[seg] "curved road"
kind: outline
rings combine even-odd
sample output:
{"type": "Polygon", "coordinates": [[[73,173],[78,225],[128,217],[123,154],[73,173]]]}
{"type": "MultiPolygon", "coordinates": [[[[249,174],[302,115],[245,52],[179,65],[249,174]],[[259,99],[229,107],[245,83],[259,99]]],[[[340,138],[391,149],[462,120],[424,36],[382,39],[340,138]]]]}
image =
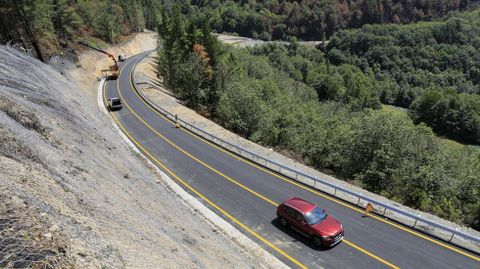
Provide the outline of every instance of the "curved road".
{"type": "Polygon", "coordinates": [[[480,260],[479,256],[390,221],[374,217],[362,217],[361,210],[316,190],[304,186],[219,148],[184,130],[175,128],[172,123],[145,103],[134,89],[131,79],[131,73],[135,64],[150,52],[146,52],[132,57],[122,64],[119,78],[115,81],[107,81],[104,91],[104,98],[121,97],[124,103],[123,110],[110,112],[117,124],[141,151],[182,187],[253,240],[293,268],[449,268],[480,268],[480,260]],[[278,204],[293,196],[297,196],[313,202],[326,209],[328,213],[343,223],[345,231],[345,240],[331,249],[316,249],[310,241],[291,229],[282,229],[276,221],[275,209],[278,204]]]}

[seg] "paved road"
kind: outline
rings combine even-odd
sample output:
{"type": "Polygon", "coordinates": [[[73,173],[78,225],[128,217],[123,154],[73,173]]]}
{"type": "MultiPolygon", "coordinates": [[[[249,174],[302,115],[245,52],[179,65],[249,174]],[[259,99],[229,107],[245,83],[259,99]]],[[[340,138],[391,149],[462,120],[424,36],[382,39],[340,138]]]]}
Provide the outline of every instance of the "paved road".
{"type": "Polygon", "coordinates": [[[182,129],[175,128],[173,124],[151,108],[140,98],[133,88],[131,80],[131,71],[135,65],[146,53],[130,57],[122,66],[118,81],[107,81],[105,89],[105,97],[121,97],[124,103],[122,110],[111,113],[119,126],[146,155],[181,186],[241,231],[287,264],[295,268],[415,268],[476,268],[480,268],[480,256],[473,254],[429,237],[421,238],[418,232],[398,228],[386,222],[370,217],[362,217],[361,213],[327,195],[294,182],[263,168],[253,165],[237,156],[214,147],[201,139],[182,129]],[[311,242],[296,232],[289,229],[282,229],[276,221],[275,210],[278,204],[294,195],[313,202],[326,209],[328,213],[343,223],[345,231],[345,240],[331,249],[316,249],[311,242]]]}

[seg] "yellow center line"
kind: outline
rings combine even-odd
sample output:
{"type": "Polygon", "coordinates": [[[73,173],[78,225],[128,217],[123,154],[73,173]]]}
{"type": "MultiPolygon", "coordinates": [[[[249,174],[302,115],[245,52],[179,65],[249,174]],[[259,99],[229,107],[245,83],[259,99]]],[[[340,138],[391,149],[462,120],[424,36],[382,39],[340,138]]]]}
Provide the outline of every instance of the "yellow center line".
{"type": "MultiPolygon", "coordinates": [[[[234,217],[221,207],[213,202],[201,193],[187,183],[178,176],[155,157],[133,137],[120,122],[114,113],[110,113],[114,119],[115,122],[131,141],[140,149],[152,160],[163,169],[172,176],[179,182],[218,211],[244,229],[262,242],[276,251],[298,266],[303,269],[309,268],[285,252],[263,237],[241,222],[234,217]]],[[[104,83],[104,102],[106,102],[106,83],[104,83]]]]}
{"type": "MultiPolygon", "coordinates": [[[[338,204],[360,213],[364,214],[364,211],[358,208],[331,196],[306,186],[298,182],[267,169],[262,166],[229,151],[185,129],[181,128],[182,131],[210,146],[238,160],[256,168],[273,176],[298,187],[338,204]]],[[[429,237],[423,234],[402,226],[391,221],[385,219],[374,214],[368,213],[369,216],[379,221],[423,239],[472,259],[480,262],[480,258],[442,242],[429,237]]],[[[152,111],[169,122],[175,125],[175,122],[171,120],[155,109],[142,98],[136,90],[131,77],[133,71],[137,63],[135,63],[133,68],[130,71],[130,77],[129,79],[132,90],[143,103],[152,111]]]]}
{"type": "Polygon", "coordinates": [[[236,185],[258,197],[275,206],[278,206],[278,204],[264,196],[256,192],[235,180],[212,167],[204,162],[183,149],[171,141],[152,127],[144,120],[129,106],[127,102],[123,97],[119,88],[119,84],[117,82],[117,90],[120,97],[125,105],[139,121],[140,121],[149,129],[169,144],[175,148],[189,157],[207,168],[212,171],[228,180],[236,185]]]}
{"type": "Polygon", "coordinates": [[[380,261],[388,266],[392,268],[398,269],[401,268],[371,253],[360,247],[349,241],[344,238],[343,241],[346,244],[369,256],[375,259],[380,261]]]}
{"type": "MultiPolygon", "coordinates": [[[[148,128],[168,143],[178,150],[199,163],[238,186],[252,194],[260,198],[274,206],[278,207],[279,204],[256,192],[226,175],[207,164],[191,154],[184,150],[164,136],[152,127],[144,120],[130,107],[128,103],[123,97],[120,90],[119,84],[117,81],[117,91],[120,97],[125,105],[134,116],[144,124],[148,128]]],[[[365,254],[383,263],[392,268],[399,268],[376,255],[356,245],[351,242],[347,245],[351,246],[365,254]]],[[[121,70],[119,76],[119,78],[121,74],[121,70]]],[[[131,75],[130,77],[130,83],[131,81],[131,75]]]]}

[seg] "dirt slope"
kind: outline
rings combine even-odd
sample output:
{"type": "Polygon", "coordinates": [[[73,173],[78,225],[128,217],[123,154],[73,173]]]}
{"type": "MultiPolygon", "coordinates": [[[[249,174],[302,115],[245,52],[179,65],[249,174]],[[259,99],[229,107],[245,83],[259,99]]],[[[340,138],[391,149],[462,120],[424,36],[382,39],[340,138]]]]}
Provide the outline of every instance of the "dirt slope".
{"type": "MultiPolygon", "coordinates": [[[[148,167],[145,162],[131,151],[112,127],[107,116],[99,111],[96,101],[95,81],[89,73],[95,73],[100,69],[95,67],[98,57],[96,53],[87,53],[80,62],[88,71],[78,68],[73,64],[57,59],[52,62],[56,69],[2,46],[0,50],[0,200],[1,204],[0,231],[2,238],[0,245],[0,267],[9,267],[32,265],[32,261],[58,267],[101,268],[256,268],[263,266],[236,246],[179,199],[162,182],[160,176],[148,167]]],[[[119,50],[130,55],[156,45],[151,34],[145,34],[119,50]]]]}

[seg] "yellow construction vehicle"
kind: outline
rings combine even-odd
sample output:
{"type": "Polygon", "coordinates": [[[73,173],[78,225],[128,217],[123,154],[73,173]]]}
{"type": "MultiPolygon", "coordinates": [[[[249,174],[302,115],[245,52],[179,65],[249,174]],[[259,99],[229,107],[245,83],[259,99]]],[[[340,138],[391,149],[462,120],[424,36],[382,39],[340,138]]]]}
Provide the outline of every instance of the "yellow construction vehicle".
{"type": "Polygon", "coordinates": [[[119,70],[118,64],[116,59],[114,55],[103,50],[92,46],[82,41],[79,41],[78,43],[89,48],[99,52],[105,54],[114,61],[114,65],[109,66],[109,69],[105,69],[101,70],[103,76],[108,80],[115,80],[118,78],[119,70]]]}

